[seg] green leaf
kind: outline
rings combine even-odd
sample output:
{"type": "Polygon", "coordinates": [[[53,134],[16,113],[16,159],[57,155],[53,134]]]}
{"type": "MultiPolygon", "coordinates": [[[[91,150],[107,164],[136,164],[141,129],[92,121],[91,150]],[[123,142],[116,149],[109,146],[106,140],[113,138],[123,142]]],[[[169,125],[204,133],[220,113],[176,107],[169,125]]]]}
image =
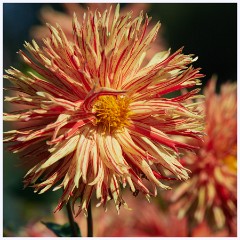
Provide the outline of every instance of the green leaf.
{"type": "MultiPolygon", "coordinates": [[[[54,223],[48,222],[42,222],[45,226],[56,234],[56,236],[61,237],[73,237],[73,235],[71,227],[69,223],[64,224],[62,225],[54,223]]],[[[74,221],[75,228],[77,232],[77,236],[80,237],[81,237],[81,233],[78,224],[75,222],[74,221]]]]}

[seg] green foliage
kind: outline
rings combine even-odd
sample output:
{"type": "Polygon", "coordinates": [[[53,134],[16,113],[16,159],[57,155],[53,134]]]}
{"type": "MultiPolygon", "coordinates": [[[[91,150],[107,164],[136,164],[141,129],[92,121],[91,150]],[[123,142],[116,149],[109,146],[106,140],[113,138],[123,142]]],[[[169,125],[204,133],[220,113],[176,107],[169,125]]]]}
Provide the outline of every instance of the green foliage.
{"type": "MultiPolygon", "coordinates": [[[[42,222],[45,226],[56,234],[56,236],[61,237],[73,237],[73,232],[71,227],[69,223],[64,224],[62,225],[54,223],[48,222],[42,222]]],[[[81,233],[78,225],[75,221],[74,224],[74,226],[77,231],[77,236],[80,237],[81,237],[81,233]]]]}

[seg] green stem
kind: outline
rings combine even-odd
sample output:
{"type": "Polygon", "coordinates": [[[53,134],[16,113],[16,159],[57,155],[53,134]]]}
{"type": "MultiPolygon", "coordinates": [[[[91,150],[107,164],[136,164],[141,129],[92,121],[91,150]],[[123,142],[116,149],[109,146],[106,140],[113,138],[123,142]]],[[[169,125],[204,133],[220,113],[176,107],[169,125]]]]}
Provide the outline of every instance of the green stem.
{"type": "Polygon", "coordinates": [[[88,237],[93,237],[93,228],[92,213],[91,204],[91,200],[90,200],[87,211],[88,212],[87,223],[88,237]]]}
{"type": "Polygon", "coordinates": [[[66,205],[68,217],[72,233],[73,238],[74,237],[78,237],[78,233],[75,223],[73,216],[72,211],[70,204],[70,201],[68,201],[67,205],[66,205]]]}

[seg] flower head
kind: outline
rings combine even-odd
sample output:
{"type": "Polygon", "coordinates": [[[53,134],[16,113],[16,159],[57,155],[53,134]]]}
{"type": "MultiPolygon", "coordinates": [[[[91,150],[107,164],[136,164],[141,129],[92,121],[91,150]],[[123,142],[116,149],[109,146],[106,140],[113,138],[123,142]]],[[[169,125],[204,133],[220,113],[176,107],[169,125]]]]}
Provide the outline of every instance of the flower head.
{"type": "Polygon", "coordinates": [[[166,170],[178,179],[186,180],[188,176],[187,170],[178,161],[181,148],[191,150],[195,147],[172,139],[173,134],[199,138],[202,133],[202,117],[196,109],[196,104],[186,104],[187,99],[197,97],[198,88],[170,100],[165,95],[181,89],[197,85],[202,74],[196,69],[187,66],[195,61],[191,55],[183,55],[181,49],[170,55],[170,51],[157,53],[147,65],[142,64],[147,51],[154,40],[160,27],[160,22],[146,35],[146,30],[150,20],[147,15],[145,21],[142,12],[137,18],[131,19],[131,12],[120,18],[118,5],[110,22],[111,11],[99,12],[84,14],[81,25],[74,14],[73,23],[73,42],[69,41],[59,25],[55,27],[48,25],[52,36],[43,40],[46,47],[40,48],[35,41],[25,44],[28,53],[20,50],[19,53],[23,59],[35,72],[24,73],[14,68],[8,69],[5,77],[15,85],[10,89],[19,92],[17,96],[4,99],[15,104],[23,104],[29,107],[20,111],[5,114],[4,119],[8,121],[29,122],[28,126],[5,133],[5,141],[15,143],[8,148],[15,153],[19,153],[21,158],[31,166],[25,177],[25,186],[32,185],[36,192],[42,193],[51,188],[64,190],[56,211],[71,199],[80,201],[79,211],[86,210],[93,191],[100,201],[98,205],[105,205],[112,198],[117,208],[125,204],[121,192],[121,186],[125,187],[128,185],[134,194],[141,192],[147,197],[157,194],[156,187],[170,189],[163,181],[171,179],[164,174],[166,170]],[[153,189],[147,187],[144,181],[152,183],[153,189]]]}
{"type": "Polygon", "coordinates": [[[236,83],[226,83],[221,86],[220,94],[215,93],[216,83],[216,78],[213,77],[204,91],[206,98],[203,108],[206,116],[206,135],[203,142],[195,144],[200,144],[200,148],[196,155],[188,153],[184,158],[185,162],[184,166],[189,167],[192,172],[190,179],[180,185],[178,189],[172,194],[172,201],[177,201],[180,217],[187,214],[190,218],[194,217],[198,222],[202,222],[206,216],[214,221],[219,229],[225,225],[230,228],[236,216],[236,179],[237,155],[236,151],[237,141],[237,106],[236,83]]]}

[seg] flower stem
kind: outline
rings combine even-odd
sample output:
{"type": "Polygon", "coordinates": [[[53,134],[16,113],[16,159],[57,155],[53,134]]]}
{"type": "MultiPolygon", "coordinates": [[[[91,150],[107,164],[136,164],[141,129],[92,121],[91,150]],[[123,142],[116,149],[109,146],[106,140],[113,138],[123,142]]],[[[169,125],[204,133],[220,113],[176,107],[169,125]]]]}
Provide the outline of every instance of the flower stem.
{"type": "Polygon", "coordinates": [[[189,227],[188,226],[187,237],[192,237],[192,229],[189,227]]]}
{"type": "Polygon", "coordinates": [[[68,203],[66,205],[68,217],[72,233],[73,238],[74,237],[78,237],[78,233],[77,230],[73,216],[72,211],[69,200],[68,203]]]}
{"type": "Polygon", "coordinates": [[[193,230],[193,225],[194,227],[193,222],[194,221],[188,220],[187,231],[187,237],[192,237],[193,231],[192,233],[193,230]]]}
{"type": "Polygon", "coordinates": [[[90,200],[87,211],[88,212],[87,223],[88,237],[93,237],[93,228],[92,213],[91,204],[91,200],[90,200]]]}

